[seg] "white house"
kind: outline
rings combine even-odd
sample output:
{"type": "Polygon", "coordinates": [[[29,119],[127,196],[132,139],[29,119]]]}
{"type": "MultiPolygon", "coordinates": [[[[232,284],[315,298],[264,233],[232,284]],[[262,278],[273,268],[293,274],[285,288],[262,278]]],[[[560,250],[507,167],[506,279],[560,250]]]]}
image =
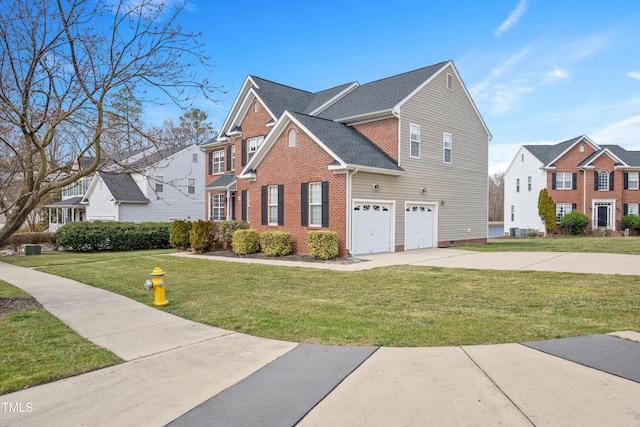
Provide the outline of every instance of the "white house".
{"type": "Polygon", "coordinates": [[[510,235],[512,229],[534,229],[541,233],[545,233],[545,225],[538,213],[538,199],[540,191],[547,186],[547,174],[542,161],[532,153],[536,146],[530,145],[524,145],[519,150],[504,175],[504,232],[506,236],[510,235]]]}
{"type": "Polygon", "coordinates": [[[85,178],[64,189],[62,200],[47,206],[50,212],[50,231],[54,231],[61,225],[74,221],[96,221],[161,222],[183,219],[195,220],[204,219],[204,153],[195,145],[184,147],[176,147],[160,150],[153,148],[136,152],[127,156],[120,156],[89,178],[85,178]]]}

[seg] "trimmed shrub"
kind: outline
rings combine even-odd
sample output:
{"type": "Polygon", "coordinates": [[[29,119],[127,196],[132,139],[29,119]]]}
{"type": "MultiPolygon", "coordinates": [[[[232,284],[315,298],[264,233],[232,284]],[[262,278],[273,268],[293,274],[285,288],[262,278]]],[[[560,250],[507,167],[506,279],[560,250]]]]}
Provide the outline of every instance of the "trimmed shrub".
{"type": "Polygon", "coordinates": [[[588,217],[584,214],[575,210],[563,216],[560,223],[561,227],[565,229],[572,235],[576,235],[583,234],[585,229],[590,221],[588,217]]]}
{"type": "Polygon", "coordinates": [[[625,228],[631,229],[633,230],[640,231],[640,216],[628,215],[623,217],[621,221],[621,225],[625,228]]]}
{"type": "Polygon", "coordinates": [[[339,251],[338,242],[338,236],[336,232],[325,230],[320,231],[310,231],[307,235],[307,243],[309,247],[311,255],[315,258],[325,260],[332,259],[338,256],[339,251]]]}
{"type": "Polygon", "coordinates": [[[170,241],[171,245],[178,249],[187,250],[190,246],[190,233],[192,226],[192,222],[184,220],[177,220],[172,222],[171,227],[170,241]]]}
{"type": "Polygon", "coordinates": [[[196,252],[201,253],[211,250],[214,246],[215,222],[198,220],[198,221],[191,224],[190,237],[191,246],[196,252]]]}
{"type": "Polygon", "coordinates": [[[259,252],[260,248],[260,236],[258,231],[250,229],[241,229],[234,232],[232,238],[231,245],[232,243],[232,249],[235,253],[239,255],[243,255],[255,253],[259,252]]]}
{"type": "Polygon", "coordinates": [[[266,231],[260,234],[260,245],[262,252],[269,256],[282,256],[290,254],[292,251],[291,234],[283,231],[266,231]]]}
{"type": "Polygon", "coordinates": [[[218,223],[216,239],[218,242],[227,243],[227,244],[231,243],[235,231],[243,229],[248,229],[249,225],[247,221],[227,220],[218,223]]]}
{"type": "Polygon", "coordinates": [[[56,244],[64,249],[79,252],[106,250],[126,251],[130,250],[153,249],[170,248],[170,223],[140,223],[118,222],[72,222],[61,227],[56,231],[54,236],[56,244]]]}

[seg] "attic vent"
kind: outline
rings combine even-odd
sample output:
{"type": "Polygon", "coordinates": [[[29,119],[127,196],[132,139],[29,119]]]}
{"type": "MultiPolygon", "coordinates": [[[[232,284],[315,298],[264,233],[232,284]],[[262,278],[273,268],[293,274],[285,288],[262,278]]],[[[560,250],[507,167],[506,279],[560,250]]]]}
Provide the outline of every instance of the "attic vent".
{"type": "Polygon", "coordinates": [[[585,148],[584,149],[584,145],[580,145],[579,150],[580,152],[584,152],[585,148]]]}
{"type": "Polygon", "coordinates": [[[447,74],[447,89],[449,90],[453,90],[453,75],[451,74],[447,74]]]}

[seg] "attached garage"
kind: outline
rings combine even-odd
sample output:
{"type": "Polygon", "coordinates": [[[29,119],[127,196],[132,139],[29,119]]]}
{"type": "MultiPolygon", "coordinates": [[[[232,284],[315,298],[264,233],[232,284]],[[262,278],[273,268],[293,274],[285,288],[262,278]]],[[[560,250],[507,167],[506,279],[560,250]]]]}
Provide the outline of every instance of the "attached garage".
{"type": "Polygon", "coordinates": [[[392,203],[386,202],[370,202],[354,202],[352,212],[353,235],[351,253],[356,254],[387,252],[393,251],[392,236],[392,226],[393,216],[392,203]]]}
{"type": "Polygon", "coordinates": [[[405,250],[436,247],[435,236],[435,205],[419,204],[407,204],[405,208],[405,250]]]}

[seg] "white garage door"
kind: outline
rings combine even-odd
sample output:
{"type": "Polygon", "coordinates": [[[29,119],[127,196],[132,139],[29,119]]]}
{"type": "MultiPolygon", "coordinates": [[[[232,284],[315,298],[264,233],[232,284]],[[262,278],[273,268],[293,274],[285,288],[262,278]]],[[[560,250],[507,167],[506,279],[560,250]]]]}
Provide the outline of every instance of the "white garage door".
{"type": "Polygon", "coordinates": [[[405,250],[434,247],[434,208],[430,206],[420,205],[410,205],[406,205],[405,214],[405,250]]]}
{"type": "Polygon", "coordinates": [[[391,231],[392,207],[390,203],[359,202],[354,204],[352,217],[353,229],[353,234],[352,253],[357,254],[387,252],[391,251],[391,231]]]}

